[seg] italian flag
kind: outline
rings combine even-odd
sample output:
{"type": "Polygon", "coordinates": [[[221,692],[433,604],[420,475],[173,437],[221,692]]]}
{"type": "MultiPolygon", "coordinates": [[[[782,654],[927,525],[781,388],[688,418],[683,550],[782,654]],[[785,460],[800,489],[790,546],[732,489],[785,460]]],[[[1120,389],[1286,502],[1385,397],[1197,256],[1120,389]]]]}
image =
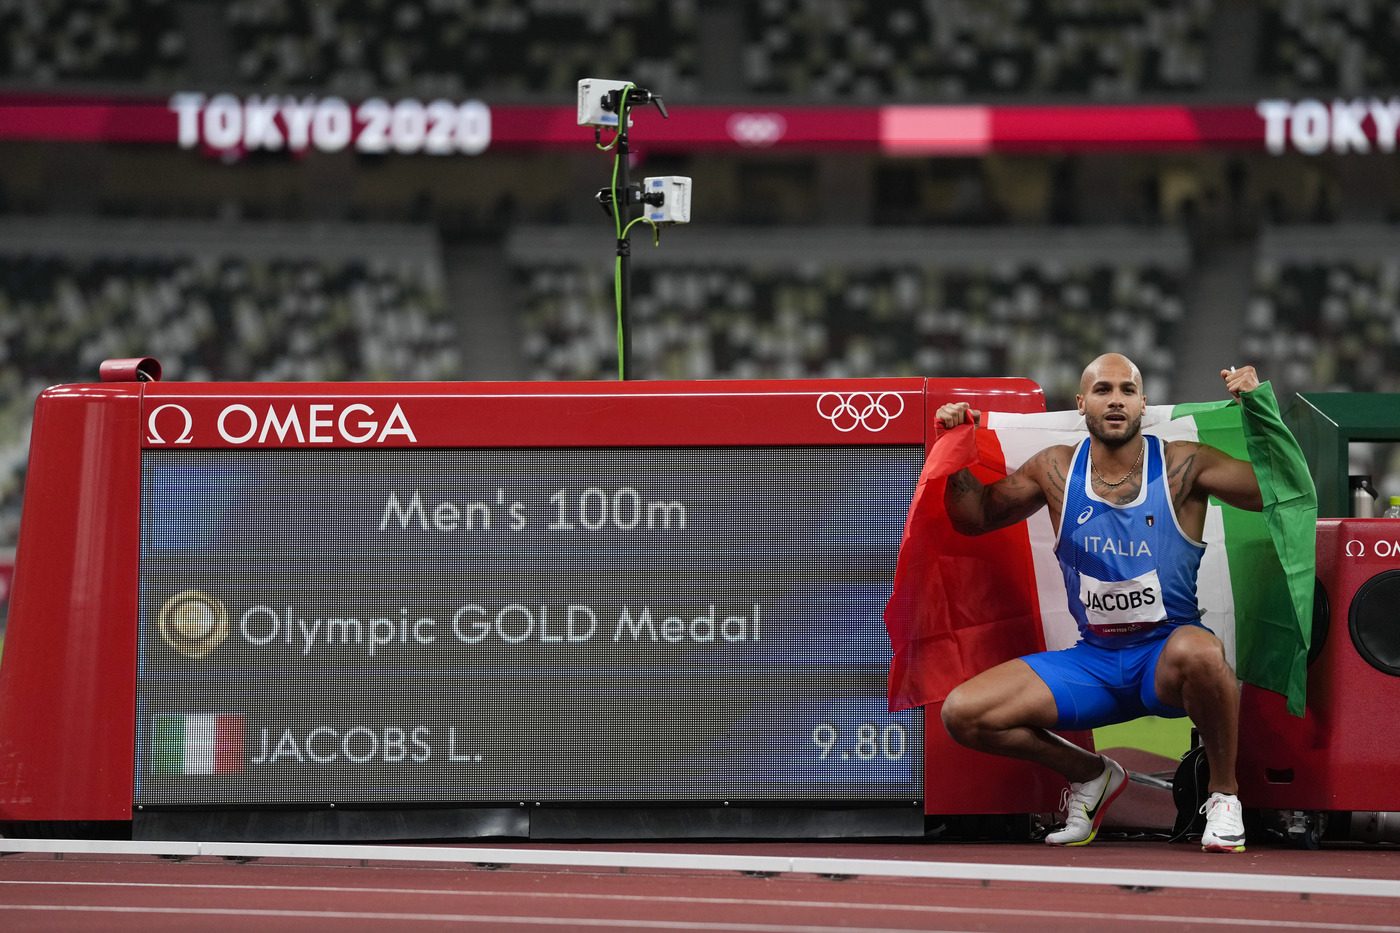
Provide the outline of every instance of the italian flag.
{"type": "MultiPolygon", "coordinates": [[[[931,448],[911,503],[885,619],[894,651],[889,681],[891,711],[941,702],[957,684],[1001,662],[1029,653],[1067,648],[1079,639],[1057,563],[1050,515],[1045,508],[1019,524],[973,538],[956,533],[942,505],[947,477],[966,467],[985,485],[997,481],[1050,444],[1075,444],[1085,436],[1084,417],[1073,411],[1024,414],[986,412],[977,430],[968,425],[942,432],[931,448]]],[[[1271,385],[1266,382],[1236,401],[1147,408],[1142,430],[1168,440],[1201,441],[1253,464],[1263,496],[1263,513],[1247,512],[1210,500],[1204,532],[1207,548],[1199,573],[1198,592],[1204,623],[1219,636],[1240,679],[1286,695],[1290,712],[1303,715],[1315,572],[1316,496],[1310,472],[1296,441],[1281,420],[1271,385]]]]}
{"type": "Polygon", "coordinates": [[[159,774],[205,775],[242,772],[244,756],[244,716],[232,714],[184,714],[180,715],[157,715],[154,722],[152,741],[152,770],[159,774]]]}

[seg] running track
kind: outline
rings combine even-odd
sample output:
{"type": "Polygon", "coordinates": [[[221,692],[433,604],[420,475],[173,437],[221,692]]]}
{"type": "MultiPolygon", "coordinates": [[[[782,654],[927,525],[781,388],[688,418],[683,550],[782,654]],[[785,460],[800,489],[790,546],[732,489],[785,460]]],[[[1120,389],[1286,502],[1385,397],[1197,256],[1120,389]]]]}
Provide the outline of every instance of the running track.
{"type": "Polygon", "coordinates": [[[0,841],[0,930],[280,930],[487,929],[516,931],[619,930],[808,933],[896,930],[1266,929],[1400,932],[1400,854],[1395,847],[1340,847],[1314,852],[1256,846],[1243,855],[1206,855],[1193,845],[1102,840],[1085,849],[1063,850],[1030,843],[1001,844],[800,842],[720,843],[519,844],[424,847],[271,846],[245,849],[195,844],[95,843],[87,847],[143,851],[82,851],[82,841],[0,841]]]}

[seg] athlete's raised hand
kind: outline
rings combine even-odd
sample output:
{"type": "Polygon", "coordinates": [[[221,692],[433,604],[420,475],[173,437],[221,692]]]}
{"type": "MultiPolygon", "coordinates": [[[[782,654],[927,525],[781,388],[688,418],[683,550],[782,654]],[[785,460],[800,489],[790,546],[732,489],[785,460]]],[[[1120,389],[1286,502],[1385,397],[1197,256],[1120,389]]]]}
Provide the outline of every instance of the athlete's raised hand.
{"type": "Polygon", "coordinates": [[[950,429],[965,423],[975,423],[980,416],[980,412],[970,408],[969,404],[964,402],[951,402],[940,406],[936,413],[936,418],[944,428],[950,429]]]}
{"type": "Polygon", "coordinates": [[[1220,373],[1225,383],[1227,389],[1234,398],[1239,399],[1241,392],[1251,391],[1259,386],[1260,382],[1255,369],[1251,364],[1237,368],[1222,369],[1220,373]]]}

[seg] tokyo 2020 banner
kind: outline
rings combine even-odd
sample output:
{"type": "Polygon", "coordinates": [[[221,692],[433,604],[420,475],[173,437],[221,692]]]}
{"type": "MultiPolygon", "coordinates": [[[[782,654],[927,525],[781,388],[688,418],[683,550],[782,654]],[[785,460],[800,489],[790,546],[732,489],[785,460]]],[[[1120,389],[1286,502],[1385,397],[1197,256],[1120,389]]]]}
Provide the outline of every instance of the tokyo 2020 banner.
{"type": "MultiPolygon", "coordinates": [[[[899,156],[976,155],[1000,152],[1149,151],[1236,149],[1305,154],[1394,153],[1400,133],[1400,98],[1367,97],[1347,99],[1269,99],[1231,104],[1069,105],[892,105],[872,107],[675,105],[672,120],[646,110],[633,114],[648,152],[850,149],[899,156]]],[[[592,138],[571,105],[493,105],[479,100],[349,99],[325,95],[267,93],[254,95],[190,92],[159,99],[9,93],[0,95],[0,139],[162,145],[219,156],[223,159],[255,152],[355,152],[377,155],[475,156],[497,149],[574,148],[592,138]]]]}

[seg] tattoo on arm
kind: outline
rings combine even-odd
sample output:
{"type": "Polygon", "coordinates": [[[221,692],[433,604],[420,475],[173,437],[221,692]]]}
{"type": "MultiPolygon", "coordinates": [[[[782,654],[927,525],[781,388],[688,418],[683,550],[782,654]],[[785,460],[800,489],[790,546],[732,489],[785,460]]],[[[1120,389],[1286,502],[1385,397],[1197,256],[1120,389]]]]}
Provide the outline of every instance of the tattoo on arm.
{"type": "Polygon", "coordinates": [[[945,501],[949,517],[952,521],[954,528],[964,534],[980,534],[983,530],[983,512],[984,486],[966,469],[962,469],[949,476],[945,492],[945,501]]]}
{"type": "Polygon", "coordinates": [[[1063,496],[1067,484],[1067,480],[1059,464],[1051,459],[1050,468],[1047,472],[1047,478],[1051,485],[1063,496]]]}
{"type": "Polygon", "coordinates": [[[1007,526],[1023,519],[1046,501],[1043,491],[1043,482],[1038,475],[1033,476],[1023,468],[992,484],[984,485],[966,469],[950,475],[944,498],[955,529],[964,534],[979,534],[1007,526]]]}
{"type": "Polygon", "coordinates": [[[984,518],[988,524],[997,527],[1008,524],[1017,519],[1025,508],[1024,503],[1020,501],[1023,497],[1023,491],[1029,481],[1019,473],[1013,473],[997,486],[992,495],[987,496],[984,502],[984,518]]]}
{"type": "Polygon", "coordinates": [[[981,486],[967,469],[962,469],[952,475],[949,479],[949,488],[960,497],[978,492],[981,486]]]}
{"type": "Polygon", "coordinates": [[[1174,505],[1180,505],[1189,495],[1192,485],[1192,470],[1196,457],[1196,453],[1191,453],[1170,470],[1168,475],[1169,487],[1174,490],[1174,505]]]}

